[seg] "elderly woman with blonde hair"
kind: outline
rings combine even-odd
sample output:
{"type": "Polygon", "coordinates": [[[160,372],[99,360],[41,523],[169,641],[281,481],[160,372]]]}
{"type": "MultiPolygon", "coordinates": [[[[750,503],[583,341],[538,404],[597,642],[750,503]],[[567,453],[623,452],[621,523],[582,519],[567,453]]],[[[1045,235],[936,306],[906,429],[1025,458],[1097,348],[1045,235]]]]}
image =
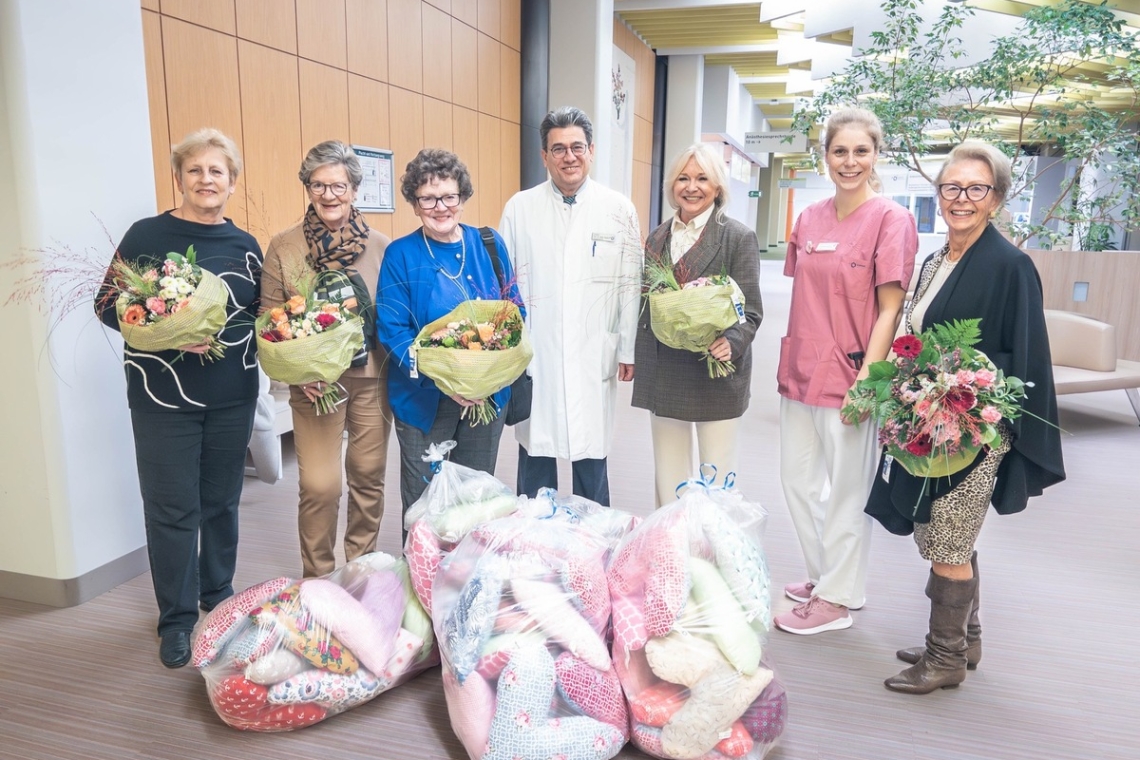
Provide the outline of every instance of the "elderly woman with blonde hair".
{"type": "Polygon", "coordinates": [[[657,507],[673,501],[678,484],[694,475],[701,464],[713,464],[722,474],[736,469],[739,422],[749,405],[752,363],[752,343],[763,315],[759,285],[759,250],[755,231],[727,216],[728,180],[723,157],[709,144],[694,144],[674,159],[664,181],[664,195],[676,213],[650,233],[646,246],[646,264],[671,270],[679,285],[706,276],[727,274],[735,281],[744,297],[744,319],[722,331],[706,349],[715,360],[734,363],[735,371],[723,377],[711,378],[706,364],[698,354],[664,345],[654,334],[647,303],[641,310],[635,347],[635,371],[632,405],[649,410],[654,456],[657,507]]]}
{"type": "Polygon", "coordinates": [[[1003,207],[1012,182],[1010,160],[992,145],[969,140],[952,149],[935,180],[940,212],[948,227],[946,245],[924,261],[914,297],[907,308],[900,332],[914,335],[933,325],[959,320],[980,319],[981,340],[973,347],[985,354],[1004,375],[1019,378],[1030,386],[1022,403],[1024,413],[1014,421],[1002,420],[1001,441],[985,449],[969,467],[944,479],[911,476],[900,464],[883,459],[865,510],[895,534],[913,534],[921,556],[932,563],[925,591],[931,605],[925,646],[899,650],[896,655],[913,666],[884,681],[888,689],[918,695],[959,685],[981,660],[980,594],[976,542],[991,502],[999,515],[1024,511],[1028,498],[1065,479],[1041,283],[1032,260],[1003,236],[993,222],[1003,207]]]}
{"type": "MultiPolygon", "coordinates": [[[[244,479],[246,449],[250,438],[258,392],[258,377],[253,330],[263,255],[256,239],[223,215],[243,165],[236,144],[219,130],[206,128],[193,133],[172,149],[171,164],[181,201],[175,209],[134,223],[119,243],[118,254],[128,263],[161,262],[168,252],[185,253],[193,245],[199,267],[217,275],[227,286],[226,323],[216,339],[225,347],[224,356],[206,362],[182,354],[206,354],[209,343],[151,352],[124,346],[124,363],[152,579],[159,612],[160,659],[167,668],[182,667],[190,658],[190,633],[198,619],[198,607],[208,611],[232,594],[238,538],[238,506],[244,479]]],[[[96,301],[96,311],[105,324],[119,330],[111,272],[96,301]]]]}

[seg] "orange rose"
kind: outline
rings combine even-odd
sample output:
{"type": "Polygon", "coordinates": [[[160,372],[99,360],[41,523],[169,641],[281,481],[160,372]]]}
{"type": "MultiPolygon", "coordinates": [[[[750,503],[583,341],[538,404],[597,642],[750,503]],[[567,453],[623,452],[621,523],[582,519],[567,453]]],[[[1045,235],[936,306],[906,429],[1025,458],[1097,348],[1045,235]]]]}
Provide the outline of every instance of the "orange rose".
{"type": "Polygon", "coordinates": [[[303,295],[295,295],[286,302],[284,306],[289,312],[290,314],[299,315],[304,313],[306,301],[303,295]]]}
{"type": "Polygon", "coordinates": [[[287,320],[287,317],[283,308],[278,307],[270,310],[269,315],[270,321],[275,324],[278,324],[287,320]]]}
{"type": "Polygon", "coordinates": [[[478,351],[482,350],[483,348],[482,344],[476,341],[470,341],[467,347],[469,350],[478,351]]]}
{"type": "Polygon", "coordinates": [[[477,326],[478,333],[480,341],[485,343],[491,340],[494,333],[494,325],[483,323],[477,326]]]}
{"type": "Polygon", "coordinates": [[[321,306],[320,310],[322,313],[339,314],[340,308],[337,304],[331,303],[326,303],[321,306]]]}
{"type": "Polygon", "coordinates": [[[145,319],[146,313],[144,308],[138,304],[132,304],[125,309],[122,318],[122,322],[133,325],[141,323],[145,319]]]}

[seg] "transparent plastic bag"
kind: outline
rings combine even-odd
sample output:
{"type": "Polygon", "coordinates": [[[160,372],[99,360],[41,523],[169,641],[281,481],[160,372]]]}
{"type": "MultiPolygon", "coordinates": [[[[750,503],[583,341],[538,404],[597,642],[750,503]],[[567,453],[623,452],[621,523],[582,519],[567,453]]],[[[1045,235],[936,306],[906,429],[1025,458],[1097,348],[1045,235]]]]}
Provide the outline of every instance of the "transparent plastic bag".
{"type": "Polygon", "coordinates": [[[327,576],[299,581],[284,577],[258,584],[219,604],[195,629],[192,641],[192,661],[204,677],[211,703],[223,722],[237,729],[256,731],[286,731],[304,727],[355,707],[396,686],[439,661],[430,620],[412,591],[405,561],[378,552],[359,557],[327,576]]]}
{"type": "Polygon", "coordinates": [[[632,521],[628,516],[598,513],[587,505],[582,513],[572,508],[550,511],[551,501],[523,506],[546,513],[543,518],[518,514],[476,526],[442,561],[433,585],[434,621],[443,664],[444,691],[453,727],[471,758],[486,760],[562,756],[575,760],[605,760],[617,754],[628,738],[628,717],[617,674],[608,651],[609,598],[604,565],[617,540],[594,529],[591,524],[611,526],[632,521]]]}
{"type": "Polygon", "coordinates": [[[656,511],[633,530],[617,549],[608,568],[614,630],[613,659],[630,708],[632,741],[643,751],[655,757],[677,759],[763,758],[773,746],[786,721],[786,698],[764,649],[771,622],[769,578],[761,543],[767,512],[734,489],[730,475],[727,484],[717,488],[710,477],[692,480],[679,500],[656,511]]]}
{"type": "Polygon", "coordinates": [[[421,604],[428,612],[432,613],[432,583],[441,560],[478,524],[514,513],[520,500],[510,488],[489,474],[447,461],[443,457],[456,445],[453,440],[439,444],[432,444],[424,458],[432,464],[435,473],[430,484],[418,500],[410,507],[405,516],[405,526],[408,532],[404,552],[407,558],[413,587],[421,604]]]}

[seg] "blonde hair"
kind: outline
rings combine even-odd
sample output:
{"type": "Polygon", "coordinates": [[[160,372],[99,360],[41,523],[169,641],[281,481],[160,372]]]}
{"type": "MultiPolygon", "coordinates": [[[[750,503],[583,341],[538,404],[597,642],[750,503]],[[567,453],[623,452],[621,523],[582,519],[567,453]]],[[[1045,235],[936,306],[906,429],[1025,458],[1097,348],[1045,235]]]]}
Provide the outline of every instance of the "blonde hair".
{"type": "Polygon", "coordinates": [[[242,160],[238,149],[234,141],[219,130],[212,128],[202,128],[188,135],[180,142],[172,148],[170,160],[172,168],[176,175],[180,175],[183,164],[187,158],[198,154],[208,149],[216,148],[223,154],[229,169],[232,181],[236,181],[242,170],[242,160]]]}
{"type": "MultiPolygon", "coordinates": [[[[877,115],[868,109],[853,107],[848,107],[835,112],[828,118],[824,134],[824,152],[826,153],[832,141],[840,130],[846,128],[857,128],[863,131],[871,138],[876,154],[881,152],[883,140],[883,132],[881,123],[877,115]]],[[[868,184],[874,192],[880,193],[882,189],[882,183],[876,168],[872,167],[871,175],[868,180],[868,184]]]]}
{"type": "Polygon", "coordinates": [[[674,209],[678,209],[672,188],[677,179],[684,170],[690,159],[695,160],[700,169],[710,178],[717,188],[714,204],[717,221],[724,222],[725,208],[729,200],[728,177],[723,158],[712,145],[705,143],[696,143],[686,148],[674,159],[665,175],[663,186],[664,196],[669,206],[674,209]]]}
{"type": "Polygon", "coordinates": [[[986,164],[990,169],[994,181],[993,192],[1003,204],[1012,185],[1012,167],[1010,159],[996,147],[978,140],[966,140],[951,150],[935,178],[935,185],[941,184],[942,177],[947,168],[957,162],[965,160],[975,160],[986,164]]]}

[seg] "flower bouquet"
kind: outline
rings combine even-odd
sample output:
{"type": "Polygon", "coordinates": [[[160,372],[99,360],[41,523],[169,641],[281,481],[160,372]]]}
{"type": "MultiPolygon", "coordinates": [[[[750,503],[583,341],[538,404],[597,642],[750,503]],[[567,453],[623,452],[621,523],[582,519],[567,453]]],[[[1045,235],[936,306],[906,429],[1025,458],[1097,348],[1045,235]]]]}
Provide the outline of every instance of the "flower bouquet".
{"type": "Polygon", "coordinates": [[[203,357],[213,361],[224,356],[224,346],[217,339],[217,333],[226,325],[228,293],[220,278],[197,265],[194,247],[190,246],[185,254],[170,252],[161,263],[129,262],[117,255],[111,265],[111,292],[117,292],[115,307],[121,333],[126,343],[133,348],[146,351],[157,351],[177,349],[183,346],[209,343],[210,349],[203,357]]]}
{"type": "MultiPolygon", "coordinates": [[[[432,379],[440,390],[450,396],[458,395],[470,400],[483,401],[518,378],[530,363],[533,353],[518,306],[510,301],[494,300],[472,300],[463,302],[446,315],[426,325],[414,339],[411,348],[412,376],[417,378],[420,372],[432,379]]],[[[500,412],[492,403],[483,402],[464,409],[463,418],[470,416],[470,425],[491,423],[500,412]]]]}
{"type": "Polygon", "coordinates": [[[355,354],[362,348],[364,341],[362,320],[350,312],[344,304],[318,300],[311,293],[295,295],[280,307],[273,308],[258,317],[256,329],[259,363],[271,379],[293,385],[320,382],[328,383],[323,395],[313,402],[318,415],[333,411],[343,400],[342,390],[335,382],[350,365],[355,354]]]}
{"type": "Polygon", "coordinates": [[[673,266],[660,262],[649,262],[645,269],[645,283],[650,311],[650,322],[654,334],[660,342],[669,347],[701,354],[707,363],[710,378],[726,377],[737,369],[732,362],[714,359],[707,350],[711,343],[730,325],[744,322],[744,296],[736,282],[726,274],[695,278],[683,283],[678,281],[673,266]]]}
{"type": "Polygon", "coordinates": [[[979,318],[931,326],[919,336],[904,335],[896,339],[891,348],[897,358],[871,363],[867,378],[857,383],[849,403],[841,410],[845,417],[860,417],[867,413],[880,425],[878,441],[909,473],[918,477],[946,477],[967,468],[984,446],[996,444],[1000,437],[999,422],[1016,419],[1021,413],[1020,400],[1025,397],[1025,383],[998,370],[983,352],[970,348],[980,340],[979,318]]]}

